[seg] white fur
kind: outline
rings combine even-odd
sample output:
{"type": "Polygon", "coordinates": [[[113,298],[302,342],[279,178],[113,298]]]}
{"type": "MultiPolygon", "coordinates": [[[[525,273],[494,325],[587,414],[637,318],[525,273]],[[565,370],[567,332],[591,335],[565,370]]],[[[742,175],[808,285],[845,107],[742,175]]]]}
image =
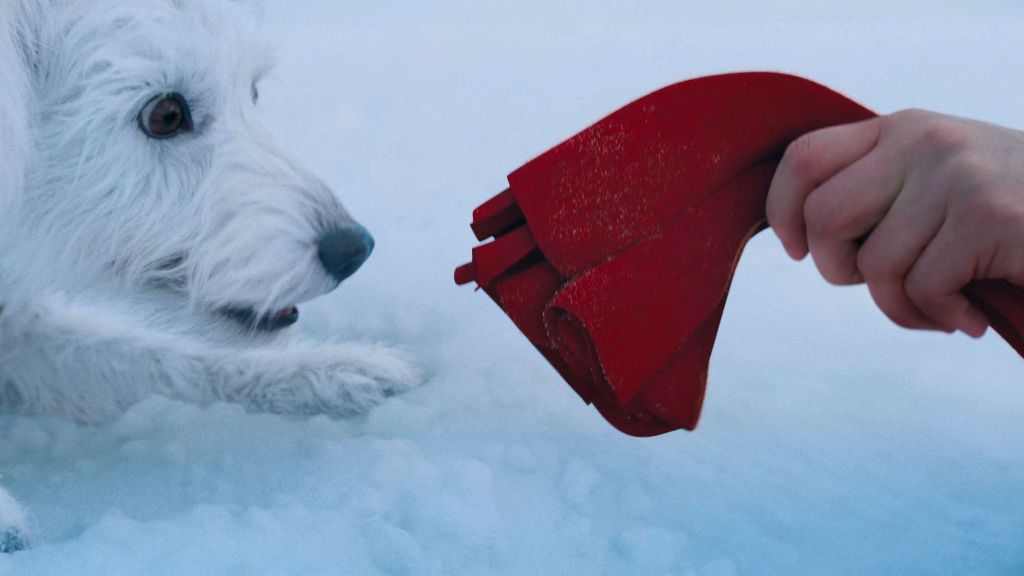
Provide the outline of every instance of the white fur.
{"type": "MultiPolygon", "coordinates": [[[[247,329],[217,312],[224,307],[246,307],[265,313],[321,295],[337,286],[318,259],[316,240],[330,228],[356,226],[329,188],[287,156],[258,122],[251,87],[269,67],[268,50],[258,30],[258,7],[241,0],[0,0],[0,249],[0,410],[54,414],[85,422],[99,422],[154,392],[198,403],[232,400],[255,410],[292,414],[351,415],[418,383],[422,376],[400,355],[388,347],[304,342],[296,337],[247,329]],[[138,127],[139,111],[155,94],[181,92],[191,105],[196,130],[165,141],[148,138],[138,127]]],[[[0,489],[0,530],[24,532],[23,513],[0,489]]]]}

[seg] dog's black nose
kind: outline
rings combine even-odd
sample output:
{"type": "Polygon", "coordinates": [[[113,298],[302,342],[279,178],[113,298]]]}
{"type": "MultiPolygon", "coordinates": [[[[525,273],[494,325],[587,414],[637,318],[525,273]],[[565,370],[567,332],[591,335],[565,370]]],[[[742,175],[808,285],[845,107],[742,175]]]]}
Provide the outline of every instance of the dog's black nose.
{"type": "Polygon", "coordinates": [[[340,282],[355,273],[368,258],[374,247],[374,240],[367,230],[361,226],[356,226],[349,228],[337,229],[323,235],[319,240],[318,253],[320,260],[330,275],[340,282]]]}

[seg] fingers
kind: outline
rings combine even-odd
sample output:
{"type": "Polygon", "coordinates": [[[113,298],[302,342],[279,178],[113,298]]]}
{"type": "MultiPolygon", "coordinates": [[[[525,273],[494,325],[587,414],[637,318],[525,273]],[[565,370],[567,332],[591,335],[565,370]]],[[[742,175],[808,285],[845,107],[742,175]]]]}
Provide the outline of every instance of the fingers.
{"type": "Polygon", "coordinates": [[[892,151],[876,148],[867,155],[828,180],[809,195],[804,206],[804,216],[808,247],[822,276],[832,284],[843,285],[863,282],[864,278],[856,263],[861,241],[887,214],[901,190],[903,177],[903,165],[892,151]]]}
{"type": "Polygon", "coordinates": [[[823,277],[836,285],[866,281],[876,303],[891,320],[904,327],[962,331],[977,338],[987,330],[987,318],[969,303],[962,290],[975,279],[1024,277],[1020,244],[1024,208],[1020,209],[1020,184],[1024,179],[1011,158],[1019,158],[1024,136],[1011,137],[975,123],[920,111],[906,111],[863,122],[816,131],[794,141],[784,153],[771,184],[765,209],[769,222],[791,257],[802,259],[809,251],[823,277]],[[1005,154],[1000,156],[999,143],[1005,144],[1005,154]]]}
{"type": "Polygon", "coordinates": [[[910,183],[895,200],[889,212],[874,229],[856,254],[856,267],[864,278],[874,301],[887,317],[899,326],[911,329],[923,329],[942,330],[943,328],[929,319],[906,294],[905,287],[907,275],[926,247],[933,239],[942,225],[944,215],[943,206],[935,201],[923,201],[920,205],[923,188],[910,183]]]}
{"type": "Polygon", "coordinates": [[[865,156],[877,143],[880,130],[880,122],[877,118],[861,122],[823,129],[801,136],[788,147],[775,173],[769,190],[766,211],[769,223],[791,257],[801,260],[808,252],[804,214],[804,205],[807,198],[815,188],[851,164],[865,156]]]}
{"type": "Polygon", "coordinates": [[[947,331],[960,330],[975,338],[983,336],[989,323],[984,314],[972,306],[962,291],[974,278],[976,248],[968,239],[955,232],[955,227],[947,220],[913,265],[906,278],[905,287],[906,294],[916,307],[932,321],[947,331]]]}

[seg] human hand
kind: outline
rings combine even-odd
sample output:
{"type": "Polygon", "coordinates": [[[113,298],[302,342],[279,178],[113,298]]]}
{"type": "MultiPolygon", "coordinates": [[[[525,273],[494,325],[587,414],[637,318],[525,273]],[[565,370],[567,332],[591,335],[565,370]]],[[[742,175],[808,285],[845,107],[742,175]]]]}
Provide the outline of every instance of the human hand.
{"type": "Polygon", "coordinates": [[[789,145],[771,183],[766,209],[769,222],[791,257],[801,261],[809,252],[821,274],[829,282],[840,285],[866,283],[876,304],[895,323],[906,328],[964,332],[979,338],[989,325],[985,316],[969,303],[962,291],[973,280],[1002,279],[1024,287],[1024,132],[921,110],[907,110],[853,124],[827,128],[804,135],[789,145]]]}

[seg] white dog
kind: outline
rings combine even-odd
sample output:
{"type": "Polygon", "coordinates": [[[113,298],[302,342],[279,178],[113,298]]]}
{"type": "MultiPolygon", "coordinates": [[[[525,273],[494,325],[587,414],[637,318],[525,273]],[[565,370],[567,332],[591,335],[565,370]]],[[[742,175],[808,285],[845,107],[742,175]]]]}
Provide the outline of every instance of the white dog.
{"type": "MultiPolygon", "coordinates": [[[[395,351],[380,346],[300,342],[281,333],[299,314],[294,305],[330,291],[362,264],[374,246],[370,235],[347,214],[328,187],[287,157],[255,119],[256,85],[268,67],[267,50],[258,31],[258,9],[245,0],[0,0],[0,408],[7,411],[55,414],[86,422],[99,422],[154,392],[196,403],[233,401],[255,410],[298,415],[321,413],[342,416],[359,412],[422,381],[420,373],[395,351]]],[[[24,546],[24,516],[11,498],[0,489],[0,551],[24,546]]]]}

